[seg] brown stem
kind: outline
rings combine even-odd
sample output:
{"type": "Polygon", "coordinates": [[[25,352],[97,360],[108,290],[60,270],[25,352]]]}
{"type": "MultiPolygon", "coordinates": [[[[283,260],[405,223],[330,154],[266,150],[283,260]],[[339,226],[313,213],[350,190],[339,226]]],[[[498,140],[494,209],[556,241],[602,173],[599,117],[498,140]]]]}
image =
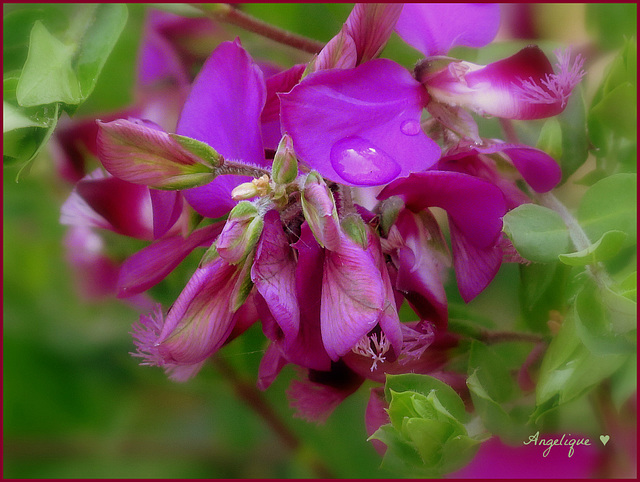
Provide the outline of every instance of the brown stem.
{"type": "Polygon", "coordinates": [[[308,53],[315,54],[319,53],[324,46],[324,43],[281,29],[249,15],[241,11],[232,5],[228,4],[190,4],[203,12],[208,16],[217,21],[228,23],[270,39],[282,44],[290,46],[308,53]]]}
{"type": "MultiPolygon", "coordinates": [[[[241,378],[235,369],[228,362],[216,356],[213,361],[219,372],[229,381],[237,396],[251,407],[267,424],[277,435],[282,441],[284,445],[292,451],[299,449],[302,444],[298,437],[284,422],[270,405],[268,404],[263,395],[254,385],[241,378]]],[[[321,461],[314,457],[310,462],[311,469],[321,478],[335,478],[331,471],[321,461]]]]}
{"type": "Polygon", "coordinates": [[[540,335],[529,333],[507,332],[491,332],[482,330],[479,334],[478,339],[488,344],[493,344],[505,342],[521,342],[544,343],[544,338],[540,335]]]}

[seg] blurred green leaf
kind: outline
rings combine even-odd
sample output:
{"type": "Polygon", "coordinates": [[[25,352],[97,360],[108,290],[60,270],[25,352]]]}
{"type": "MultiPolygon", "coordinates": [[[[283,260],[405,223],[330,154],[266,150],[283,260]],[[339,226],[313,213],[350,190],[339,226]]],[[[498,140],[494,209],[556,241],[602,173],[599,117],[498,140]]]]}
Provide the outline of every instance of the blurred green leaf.
{"type": "Polygon", "coordinates": [[[627,359],[627,355],[597,355],[593,353],[583,345],[580,339],[572,315],[565,318],[559,333],[554,338],[548,348],[541,365],[539,379],[536,389],[536,403],[538,407],[533,416],[534,419],[557,406],[568,402],[582,395],[606,378],[613,374],[627,359]]]}
{"type": "Polygon", "coordinates": [[[549,262],[556,261],[558,255],[567,251],[570,243],[569,233],[565,224],[558,214],[547,208],[532,204],[523,204],[509,212],[503,218],[503,229],[520,255],[526,259],[537,262],[549,262]]]}
{"type": "Polygon", "coordinates": [[[573,253],[559,255],[559,260],[565,264],[572,266],[583,266],[589,264],[594,264],[600,261],[606,260],[616,255],[622,247],[623,243],[628,236],[622,231],[612,230],[605,233],[594,243],[587,248],[573,253]]]}
{"type": "Polygon", "coordinates": [[[544,151],[552,157],[557,160],[561,159],[563,150],[562,143],[562,128],[557,117],[548,120],[543,124],[536,147],[544,151]]]}
{"type": "MultiPolygon", "coordinates": [[[[626,316],[626,322],[624,328],[613,329],[618,326],[623,324],[622,318],[619,314],[615,315],[604,302],[595,284],[589,281],[575,299],[573,315],[575,317],[576,331],[581,341],[592,353],[600,355],[626,353],[632,353],[636,350],[635,335],[636,331],[633,317],[626,316]]],[[[635,304],[628,299],[622,298],[629,303],[632,311],[635,304]]]]}
{"type": "Polygon", "coordinates": [[[564,306],[571,268],[561,263],[554,263],[542,264],[520,265],[520,305],[522,314],[527,325],[532,331],[548,333],[547,323],[550,310],[559,310],[564,306]]]}
{"type": "Polygon", "coordinates": [[[78,5],[71,18],[69,28],[59,37],[53,35],[40,21],[36,21],[30,35],[29,51],[16,92],[18,104],[27,107],[58,102],[73,105],[79,104],[92,92],[101,69],[124,27],[127,17],[127,10],[125,4],[78,5]]]}
{"type": "Polygon", "coordinates": [[[613,403],[617,410],[620,410],[621,406],[628,401],[633,394],[637,392],[637,354],[630,356],[620,369],[611,376],[611,394],[613,403]]]}
{"type": "Polygon", "coordinates": [[[562,168],[562,182],[564,182],[579,168],[585,163],[588,157],[589,149],[589,141],[586,129],[587,124],[586,109],[581,88],[577,87],[573,92],[564,111],[556,118],[562,130],[562,152],[560,156],[556,158],[559,162],[562,168]]]}
{"type": "Polygon", "coordinates": [[[586,191],[577,210],[576,217],[589,239],[600,239],[606,232],[615,230],[625,232],[628,237],[622,246],[630,246],[635,244],[637,240],[637,181],[636,174],[620,173],[598,181],[586,191]]]}
{"type": "Polygon", "coordinates": [[[610,170],[614,173],[619,163],[630,164],[629,168],[635,169],[637,146],[637,44],[636,38],[629,38],[610,65],[593,99],[588,115],[588,130],[590,139],[597,149],[595,153],[598,158],[603,158],[612,166],[610,170]]]}
{"type": "Polygon", "coordinates": [[[637,5],[633,3],[595,3],[586,5],[586,23],[587,27],[595,36],[600,47],[607,49],[617,48],[624,43],[625,39],[635,35],[637,31],[637,5]]]}
{"type": "Polygon", "coordinates": [[[31,32],[29,53],[16,90],[17,103],[24,107],[30,107],[58,102],[69,104],[78,104],[82,98],[80,86],[72,65],[72,61],[75,55],[75,46],[63,43],[51,34],[40,21],[36,21],[31,32]]]}

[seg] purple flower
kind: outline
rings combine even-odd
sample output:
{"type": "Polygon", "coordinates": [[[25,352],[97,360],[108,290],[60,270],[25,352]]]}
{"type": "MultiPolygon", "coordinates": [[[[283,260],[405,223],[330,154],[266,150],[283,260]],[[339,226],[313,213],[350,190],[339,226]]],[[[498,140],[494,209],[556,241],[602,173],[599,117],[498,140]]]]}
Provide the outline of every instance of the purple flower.
{"type": "Polygon", "coordinates": [[[283,128],[292,138],[297,153],[301,161],[316,170],[325,178],[351,186],[365,186],[382,185],[413,172],[429,168],[438,160],[440,148],[421,131],[420,120],[422,110],[428,101],[426,92],[403,67],[388,60],[378,59],[363,64],[353,69],[320,71],[310,75],[288,93],[281,95],[283,128]]]}
{"type": "Polygon", "coordinates": [[[505,161],[514,166],[524,180],[537,192],[546,192],[552,189],[560,182],[562,174],[560,167],[555,160],[543,151],[526,145],[506,143],[498,140],[492,140],[480,145],[461,143],[447,151],[437,165],[437,169],[462,172],[482,178],[498,186],[503,192],[508,201],[510,209],[524,202],[529,202],[529,198],[516,186],[514,181],[509,179],[509,173],[500,172],[496,163],[492,158],[498,156],[500,160],[505,161]]]}
{"type": "MultiPolygon", "coordinates": [[[[200,141],[212,147],[226,159],[238,160],[244,163],[267,167],[262,140],[260,118],[266,96],[266,89],[263,74],[237,40],[220,44],[207,60],[192,86],[190,94],[183,108],[177,128],[177,133],[200,141]]],[[[215,218],[226,214],[236,204],[231,197],[231,192],[235,186],[251,180],[246,176],[227,175],[218,177],[205,186],[184,190],[183,194],[191,206],[203,216],[215,218]]]]}
{"type": "Polygon", "coordinates": [[[429,65],[417,74],[419,79],[426,87],[433,100],[450,105],[464,107],[482,115],[490,115],[510,119],[536,119],[554,116],[562,112],[574,87],[578,84],[584,74],[582,70],[583,60],[579,55],[571,64],[569,53],[555,52],[559,60],[556,73],[543,52],[537,46],[528,46],[512,56],[485,66],[463,61],[453,61],[444,68],[431,72],[429,65]]]}
{"type": "Polygon", "coordinates": [[[248,295],[245,287],[246,267],[229,265],[223,258],[218,258],[197,269],[164,319],[160,310],[152,315],[142,316],[139,323],[133,327],[139,354],[144,359],[144,363],[164,367],[171,373],[178,368],[171,378],[182,380],[194,375],[199,369],[204,361],[224,344],[231,334],[237,320],[236,314],[248,295]]]}
{"type": "Polygon", "coordinates": [[[502,192],[490,183],[462,173],[430,170],[425,172],[415,173],[406,178],[397,180],[389,185],[380,193],[379,198],[384,199],[397,195],[403,199],[408,209],[418,212],[428,207],[436,206],[445,209],[448,213],[453,255],[453,262],[459,288],[464,300],[469,301],[484,289],[497,273],[502,261],[502,251],[500,247],[500,240],[502,236],[502,218],[506,212],[506,204],[502,192]]]}

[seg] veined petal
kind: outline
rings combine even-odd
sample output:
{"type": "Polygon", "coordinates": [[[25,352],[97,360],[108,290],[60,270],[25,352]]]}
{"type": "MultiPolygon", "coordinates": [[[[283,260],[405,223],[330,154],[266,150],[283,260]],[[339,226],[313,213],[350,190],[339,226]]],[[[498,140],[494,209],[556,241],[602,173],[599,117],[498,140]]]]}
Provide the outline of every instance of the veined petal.
{"type": "Polygon", "coordinates": [[[487,182],[468,175],[456,172],[432,170],[413,174],[406,178],[396,180],[384,189],[378,197],[383,200],[396,194],[403,198],[408,208],[417,211],[434,206],[445,209],[448,213],[452,222],[470,241],[474,245],[481,248],[491,246],[496,240],[502,229],[502,218],[506,212],[506,206],[503,194],[497,187],[487,182]]]}
{"type": "Polygon", "coordinates": [[[348,69],[356,66],[357,58],[356,46],[353,39],[343,28],[339,33],[330,40],[314,59],[310,64],[311,72],[315,72],[328,69],[348,69]]]}
{"type": "Polygon", "coordinates": [[[186,240],[181,234],[159,240],[144,248],[128,258],[121,267],[117,285],[118,289],[118,297],[128,297],[147,290],[162,280],[181,263],[183,259],[197,247],[203,245],[210,245],[222,230],[224,223],[221,222],[196,230],[186,240]]]}
{"type": "Polygon", "coordinates": [[[357,53],[357,63],[358,65],[369,60],[376,58],[384,48],[394,28],[402,10],[402,4],[357,3],[354,7],[346,21],[344,28],[354,41],[355,46],[357,53]]]}
{"type": "Polygon", "coordinates": [[[349,351],[371,330],[376,326],[385,306],[385,291],[380,272],[371,254],[343,234],[338,251],[327,251],[325,255],[320,315],[323,343],[328,354],[334,361],[349,351]]]}
{"type": "Polygon", "coordinates": [[[148,187],[127,182],[105,173],[102,169],[97,169],[78,182],[69,197],[61,207],[60,223],[66,225],[94,227],[113,231],[117,233],[141,239],[153,239],[152,228],[152,207],[148,187]]]}
{"type": "Polygon", "coordinates": [[[396,228],[403,242],[393,250],[391,256],[397,268],[397,274],[395,278],[395,288],[402,292],[421,318],[430,320],[438,325],[442,329],[446,329],[447,317],[447,300],[444,285],[446,270],[450,265],[449,253],[435,218],[427,210],[416,214],[404,209],[400,214],[392,230],[396,228]]]}
{"type": "MultiPolygon", "coordinates": [[[[223,42],[208,58],[195,80],[188,98],[183,108],[176,133],[196,139],[211,146],[225,158],[263,166],[268,164],[264,157],[260,120],[261,112],[265,103],[266,89],[262,72],[237,40],[233,42],[223,42]]],[[[237,185],[250,180],[248,176],[221,176],[205,186],[184,190],[183,194],[191,206],[202,215],[215,218],[224,215],[236,204],[231,198],[231,191],[237,185]]]]}
{"type": "Polygon", "coordinates": [[[283,332],[286,339],[293,339],[298,335],[300,322],[300,311],[296,294],[296,264],[294,254],[286,237],[277,211],[271,210],[265,215],[263,232],[259,242],[251,272],[251,278],[257,289],[264,299],[271,313],[283,332]]]}
{"type": "Polygon", "coordinates": [[[233,329],[232,293],[238,281],[240,272],[237,267],[225,263],[223,259],[220,258],[202,268],[198,268],[168,313],[161,332],[156,343],[159,352],[165,362],[177,364],[193,364],[201,362],[220,348],[233,329]]]}
{"type": "Polygon", "coordinates": [[[454,46],[481,47],[491,42],[497,33],[500,22],[500,12],[498,4],[466,4],[448,3],[444,4],[432,3],[405,3],[395,27],[396,32],[409,44],[427,56],[444,55],[454,46]]]}
{"type": "Polygon", "coordinates": [[[144,122],[120,119],[106,124],[98,120],[99,128],[97,140],[98,156],[105,168],[113,175],[123,180],[160,189],[179,189],[209,182],[214,176],[212,168],[206,161],[188,151],[167,133],[144,122]]]}
{"type": "Polygon", "coordinates": [[[357,186],[382,185],[402,176],[429,168],[437,161],[441,149],[422,132],[420,122],[422,110],[428,100],[426,92],[402,66],[385,59],[375,59],[353,69],[320,71],[310,75],[288,93],[281,95],[283,128],[291,136],[300,161],[319,172],[323,177],[345,184],[357,186]]]}
{"type": "Polygon", "coordinates": [[[485,66],[478,65],[467,62],[452,62],[449,67],[423,79],[431,96],[438,101],[452,105],[466,107],[480,114],[520,120],[546,118],[563,112],[572,90],[580,80],[583,74],[581,70],[582,61],[579,57],[571,66],[566,56],[562,56],[558,74],[554,73],[552,66],[542,51],[537,46],[528,46],[512,56],[485,66]]]}

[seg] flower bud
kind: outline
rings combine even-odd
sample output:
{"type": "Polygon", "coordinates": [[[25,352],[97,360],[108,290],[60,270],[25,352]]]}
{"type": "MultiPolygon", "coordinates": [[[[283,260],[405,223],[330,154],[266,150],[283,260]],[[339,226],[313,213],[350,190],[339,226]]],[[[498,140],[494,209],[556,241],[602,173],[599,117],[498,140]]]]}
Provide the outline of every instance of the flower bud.
{"type": "Polygon", "coordinates": [[[251,203],[247,201],[243,201],[238,204],[230,213],[224,228],[216,242],[216,250],[220,257],[230,264],[237,264],[245,260],[254,248],[262,231],[264,222],[256,207],[251,203]]]}
{"type": "Polygon", "coordinates": [[[328,249],[333,250],[337,249],[340,243],[340,227],[335,202],[332,194],[321,176],[313,170],[307,177],[304,183],[301,197],[303,214],[309,225],[316,239],[320,245],[328,249]]]}
{"type": "Polygon", "coordinates": [[[293,146],[292,138],[286,133],[282,138],[277,149],[274,159],[272,169],[272,175],[273,181],[277,184],[287,184],[295,180],[298,174],[298,165],[293,146]]]}

